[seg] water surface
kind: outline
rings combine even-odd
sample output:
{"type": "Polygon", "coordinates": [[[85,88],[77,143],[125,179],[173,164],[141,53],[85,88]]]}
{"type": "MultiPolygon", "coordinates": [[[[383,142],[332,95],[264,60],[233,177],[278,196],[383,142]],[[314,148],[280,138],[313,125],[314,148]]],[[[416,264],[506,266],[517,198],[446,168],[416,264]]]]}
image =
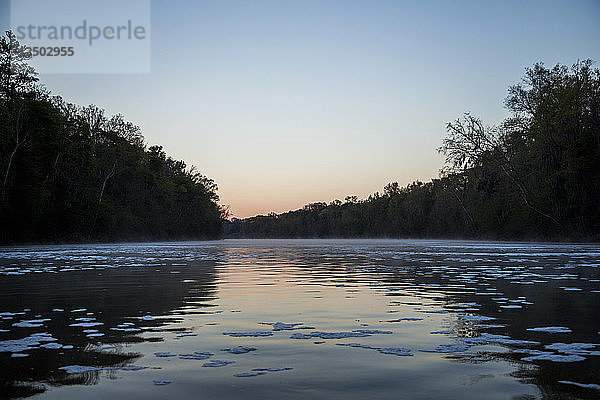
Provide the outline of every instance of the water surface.
{"type": "Polygon", "coordinates": [[[440,241],[357,240],[228,240],[211,242],[16,247],[0,249],[0,398],[33,397],[44,399],[110,398],[233,398],[416,399],[599,398],[600,375],[600,245],[581,245],[440,241]]]}

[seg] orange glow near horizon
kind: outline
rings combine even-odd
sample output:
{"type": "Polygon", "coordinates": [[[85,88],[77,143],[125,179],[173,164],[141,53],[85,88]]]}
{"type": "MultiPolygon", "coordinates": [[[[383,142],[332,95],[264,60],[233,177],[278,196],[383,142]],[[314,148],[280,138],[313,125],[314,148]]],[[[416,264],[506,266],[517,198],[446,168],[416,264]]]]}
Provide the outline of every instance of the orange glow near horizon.
{"type": "Polygon", "coordinates": [[[266,215],[271,212],[280,213],[299,209],[308,204],[318,202],[329,203],[335,199],[343,201],[348,196],[356,196],[361,200],[376,192],[383,193],[383,187],[388,183],[397,181],[402,187],[416,180],[427,181],[437,176],[437,167],[432,167],[429,171],[423,170],[411,177],[402,175],[395,177],[390,174],[381,173],[382,178],[375,180],[365,176],[354,181],[349,181],[329,176],[312,176],[312,184],[305,179],[290,180],[270,186],[260,181],[252,182],[237,182],[239,185],[219,188],[220,204],[230,207],[230,217],[245,218],[260,215],[266,215]]]}

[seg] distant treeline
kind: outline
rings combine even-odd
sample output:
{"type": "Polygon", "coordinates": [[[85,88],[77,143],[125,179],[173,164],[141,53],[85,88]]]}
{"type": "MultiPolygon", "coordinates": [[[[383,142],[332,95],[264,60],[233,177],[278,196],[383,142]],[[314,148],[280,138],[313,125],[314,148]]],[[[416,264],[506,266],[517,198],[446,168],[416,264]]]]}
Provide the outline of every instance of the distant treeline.
{"type": "Polygon", "coordinates": [[[12,33],[8,32],[0,41],[0,243],[35,242],[147,240],[215,238],[221,236],[224,211],[219,207],[215,183],[184,163],[167,156],[160,146],[147,147],[139,128],[118,115],[108,117],[102,109],[95,106],[79,107],[51,94],[37,83],[37,74],[27,63],[28,56],[25,48],[19,44],[12,33]]]}
{"type": "Polygon", "coordinates": [[[548,69],[539,63],[527,70],[522,82],[510,87],[505,105],[512,115],[498,126],[488,127],[479,119],[469,114],[447,125],[447,134],[439,150],[447,159],[439,178],[425,183],[415,182],[405,187],[390,182],[382,194],[376,193],[363,201],[349,195],[344,201],[310,204],[299,210],[244,219],[234,219],[225,223],[225,235],[229,237],[282,238],[333,237],[466,238],[509,239],[572,240],[600,241],[600,73],[588,60],[576,63],[572,68],[560,65],[548,69]]]}

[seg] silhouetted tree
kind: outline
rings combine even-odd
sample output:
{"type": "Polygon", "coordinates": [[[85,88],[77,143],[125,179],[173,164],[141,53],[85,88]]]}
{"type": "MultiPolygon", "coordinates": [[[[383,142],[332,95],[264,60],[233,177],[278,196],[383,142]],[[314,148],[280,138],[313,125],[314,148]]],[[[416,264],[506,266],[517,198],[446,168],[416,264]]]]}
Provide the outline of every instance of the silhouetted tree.
{"type": "Polygon", "coordinates": [[[253,237],[478,237],[504,239],[545,239],[600,240],[600,71],[592,68],[592,61],[586,60],[569,67],[558,65],[549,69],[540,64],[527,69],[522,82],[510,87],[505,103],[512,115],[496,127],[488,127],[478,118],[468,113],[447,125],[447,134],[439,150],[447,157],[440,178],[424,183],[418,181],[401,188],[396,182],[385,185],[383,195],[376,193],[363,200],[348,195],[343,203],[336,201],[326,205],[309,205],[300,210],[292,211],[267,218],[259,216],[244,220],[237,219],[225,224],[226,235],[253,237]]]}
{"type": "Polygon", "coordinates": [[[0,199],[0,243],[50,241],[99,241],[205,238],[220,237],[225,210],[218,206],[217,185],[195,169],[166,155],[160,146],[146,147],[139,127],[125,120],[122,115],[107,116],[104,110],[94,105],[79,107],[38,88],[35,72],[26,63],[27,53],[10,32],[0,40],[0,168],[3,194],[0,199]]]}

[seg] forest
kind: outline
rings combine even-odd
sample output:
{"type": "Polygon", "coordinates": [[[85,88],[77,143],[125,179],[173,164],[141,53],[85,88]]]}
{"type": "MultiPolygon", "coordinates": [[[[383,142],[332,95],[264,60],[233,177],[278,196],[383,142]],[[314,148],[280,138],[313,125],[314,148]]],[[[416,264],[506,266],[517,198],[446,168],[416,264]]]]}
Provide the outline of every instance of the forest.
{"type": "Polygon", "coordinates": [[[549,68],[540,63],[528,68],[521,82],[509,87],[504,104],[510,116],[496,126],[488,126],[479,118],[469,113],[446,125],[447,134],[438,150],[446,157],[439,177],[426,182],[417,181],[403,187],[396,182],[387,184],[381,193],[374,193],[364,200],[350,195],[342,201],[309,204],[298,210],[227,221],[224,228],[226,237],[273,238],[373,237],[406,238],[454,238],[531,240],[600,241],[600,73],[591,60],[583,60],[570,67],[559,65],[549,68]]]}
{"type": "Polygon", "coordinates": [[[122,115],[109,116],[103,109],[93,105],[83,107],[67,102],[61,97],[50,93],[39,81],[36,71],[28,64],[29,54],[10,31],[0,39],[0,243],[90,242],[181,239],[213,239],[221,236],[225,210],[218,205],[217,184],[186,163],[169,157],[160,146],[147,146],[139,127],[124,119],[122,115]]]}
{"type": "Polygon", "coordinates": [[[96,105],[81,106],[70,103],[46,89],[39,81],[36,71],[29,65],[27,52],[10,31],[0,41],[0,244],[25,243],[201,239],[230,238],[322,238],[326,237],[421,238],[466,238],[483,239],[600,241],[600,72],[591,60],[579,61],[570,67],[559,64],[550,68],[539,63],[527,69],[521,82],[509,87],[504,105],[511,115],[499,124],[490,126],[469,112],[447,124],[445,136],[438,151],[446,157],[438,178],[402,186],[394,181],[364,200],[351,195],[340,201],[311,203],[296,211],[229,220],[227,209],[219,205],[216,184],[196,169],[168,156],[161,146],[148,146],[139,127],[119,115],[110,116],[96,105]]]}

